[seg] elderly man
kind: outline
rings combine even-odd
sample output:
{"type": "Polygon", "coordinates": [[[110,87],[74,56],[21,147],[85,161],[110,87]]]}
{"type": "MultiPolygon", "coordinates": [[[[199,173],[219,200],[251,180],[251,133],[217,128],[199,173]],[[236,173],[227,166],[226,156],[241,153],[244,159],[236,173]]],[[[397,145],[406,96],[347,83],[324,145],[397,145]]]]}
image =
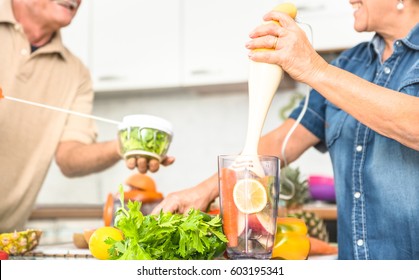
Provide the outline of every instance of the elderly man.
{"type": "MultiPolygon", "coordinates": [[[[0,232],[4,232],[23,229],[32,209],[49,168],[51,162],[54,157],[63,174],[70,177],[81,176],[101,171],[113,165],[121,159],[116,140],[96,144],[96,129],[92,120],[1,99],[0,107],[0,232]]],[[[82,0],[0,0],[0,85],[5,95],[55,106],[88,114],[92,112],[92,103],[94,96],[91,79],[88,71],[78,58],[62,45],[59,29],[70,24],[82,0]]],[[[146,172],[149,165],[149,171],[157,171],[159,164],[151,164],[143,158],[138,160],[132,159],[126,163],[131,170],[137,166],[140,172],[146,172]]],[[[174,160],[169,158],[163,164],[169,164],[174,160]]]]}

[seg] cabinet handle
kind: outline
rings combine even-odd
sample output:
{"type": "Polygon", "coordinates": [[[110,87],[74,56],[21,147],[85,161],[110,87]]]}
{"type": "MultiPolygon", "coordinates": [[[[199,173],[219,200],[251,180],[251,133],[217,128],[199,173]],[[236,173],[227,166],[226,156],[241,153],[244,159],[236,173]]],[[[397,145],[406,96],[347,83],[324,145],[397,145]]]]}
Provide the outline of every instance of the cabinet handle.
{"type": "Polygon", "coordinates": [[[123,76],[119,76],[105,75],[106,76],[102,76],[98,77],[98,80],[101,81],[110,81],[123,80],[124,78],[123,76]]]}
{"type": "Polygon", "coordinates": [[[193,70],[191,71],[191,75],[206,75],[211,73],[211,71],[210,70],[202,69],[196,69],[198,70],[193,70]]]}
{"type": "Polygon", "coordinates": [[[324,4],[318,4],[314,5],[305,5],[297,6],[297,10],[300,12],[314,12],[320,10],[322,10],[326,8],[324,4]]]}

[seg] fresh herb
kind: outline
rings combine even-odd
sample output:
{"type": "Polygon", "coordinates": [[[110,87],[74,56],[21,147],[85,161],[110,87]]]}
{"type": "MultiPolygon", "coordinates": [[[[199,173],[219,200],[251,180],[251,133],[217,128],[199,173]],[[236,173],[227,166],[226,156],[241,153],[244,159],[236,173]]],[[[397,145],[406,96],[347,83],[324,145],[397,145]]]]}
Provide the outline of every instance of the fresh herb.
{"type": "MultiPolygon", "coordinates": [[[[222,231],[222,222],[219,216],[211,216],[198,210],[191,209],[186,216],[181,214],[167,212],[165,213],[161,211],[158,215],[148,215],[144,216],[140,211],[141,203],[137,201],[129,201],[127,204],[127,209],[123,206],[118,209],[115,219],[115,227],[122,231],[124,235],[124,240],[120,241],[106,241],[112,244],[110,252],[112,259],[127,260],[138,260],[142,259],[151,260],[199,260],[212,259],[222,254],[226,247],[227,240],[222,231]]],[[[123,201],[123,191],[121,185],[120,190],[121,205],[124,205],[123,201]]]]}
{"type": "Polygon", "coordinates": [[[162,156],[165,155],[169,147],[171,139],[171,136],[163,131],[157,129],[142,127],[130,127],[124,130],[120,130],[119,135],[120,140],[122,144],[122,151],[124,154],[130,151],[144,151],[162,156]]]}

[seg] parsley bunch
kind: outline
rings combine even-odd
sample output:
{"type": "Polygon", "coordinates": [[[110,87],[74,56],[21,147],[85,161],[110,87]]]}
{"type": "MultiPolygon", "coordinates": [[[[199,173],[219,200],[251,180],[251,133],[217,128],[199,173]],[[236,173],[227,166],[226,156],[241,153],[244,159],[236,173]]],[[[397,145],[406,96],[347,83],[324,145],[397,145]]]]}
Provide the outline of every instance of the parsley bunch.
{"type": "Polygon", "coordinates": [[[124,206],[123,193],[121,186],[120,191],[121,206],[118,210],[115,217],[115,227],[122,231],[124,235],[124,240],[120,241],[108,240],[107,243],[111,244],[110,252],[112,259],[127,260],[140,260],[144,259],[149,260],[197,260],[212,259],[222,254],[226,247],[227,240],[222,231],[222,226],[221,219],[218,215],[214,217],[195,209],[191,209],[186,216],[179,214],[175,214],[168,212],[155,215],[148,215],[144,216],[140,210],[142,204],[137,201],[128,201],[126,210],[124,206]]]}

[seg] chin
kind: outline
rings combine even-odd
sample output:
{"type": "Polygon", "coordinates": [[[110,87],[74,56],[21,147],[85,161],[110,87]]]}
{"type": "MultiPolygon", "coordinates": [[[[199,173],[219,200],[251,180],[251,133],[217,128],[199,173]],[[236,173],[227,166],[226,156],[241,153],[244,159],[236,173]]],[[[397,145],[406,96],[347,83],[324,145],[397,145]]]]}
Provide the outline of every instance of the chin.
{"type": "Polygon", "coordinates": [[[355,20],[354,25],[353,27],[355,31],[359,32],[363,32],[367,31],[367,26],[356,21],[355,20]]]}

